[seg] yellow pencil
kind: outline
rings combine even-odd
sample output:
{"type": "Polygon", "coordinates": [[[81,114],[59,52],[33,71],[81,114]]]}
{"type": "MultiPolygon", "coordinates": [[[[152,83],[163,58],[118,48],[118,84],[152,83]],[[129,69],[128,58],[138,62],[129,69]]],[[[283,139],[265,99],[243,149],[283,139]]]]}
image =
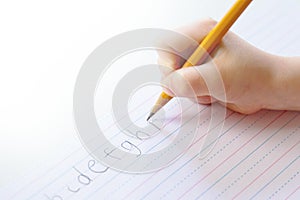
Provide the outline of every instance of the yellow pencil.
{"type": "MultiPolygon", "coordinates": [[[[189,67],[193,65],[193,63],[202,63],[206,60],[207,56],[211,53],[220,42],[229,29],[238,18],[251,2],[253,0],[237,0],[235,3],[221,20],[216,25],[209,33],[204,39],[194,52],[190,57],[184,64],[182,67],[189,67]]],[[[162,92],[160,96],[153,107],[148,118],[147,117],[147,121],[160,109],[174,97],[170,96],[163,92],[162,92]]]]}

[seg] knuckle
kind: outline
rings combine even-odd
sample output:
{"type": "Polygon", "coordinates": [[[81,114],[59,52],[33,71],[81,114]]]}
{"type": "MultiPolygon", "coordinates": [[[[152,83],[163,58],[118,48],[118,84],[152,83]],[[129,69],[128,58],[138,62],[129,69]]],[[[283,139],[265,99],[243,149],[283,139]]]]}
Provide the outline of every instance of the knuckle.
{"type": "Polygon", "coordinates": [[[217,23],[218,22],[211,18],[206,18],[201,20],[198,22],[198,24],[199,26],[208,28],[209,29],[213,28],[217,23]]]}

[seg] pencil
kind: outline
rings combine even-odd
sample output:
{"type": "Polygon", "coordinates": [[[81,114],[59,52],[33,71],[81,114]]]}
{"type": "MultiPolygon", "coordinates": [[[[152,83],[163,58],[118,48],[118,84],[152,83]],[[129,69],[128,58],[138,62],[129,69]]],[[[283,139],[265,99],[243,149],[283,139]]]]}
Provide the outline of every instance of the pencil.
{"type": "MultiPolygon", "coordinates": [[[[224,36],[230,28],[238,18],[252,1],[253,0],[237,0],[234,4],[225,15],[208,34],[196,49],[194,52],[184,64],[182,68],[193,66],[193,63],[203,63],[221,41],[224,36]]],[[[152,109],[147,119],[147,121],[166,104],[173,98],[164,92],[162,92],[159,97],[152,109]]]]}

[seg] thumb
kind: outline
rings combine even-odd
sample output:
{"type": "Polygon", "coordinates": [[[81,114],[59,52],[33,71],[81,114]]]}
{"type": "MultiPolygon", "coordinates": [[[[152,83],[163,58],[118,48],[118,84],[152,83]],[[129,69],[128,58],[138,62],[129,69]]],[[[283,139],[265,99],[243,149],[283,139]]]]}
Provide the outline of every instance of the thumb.
{"type": "Polygon", "coordinates": [[[166,87],[165,92],[170,95],[173,96],[187,97],[210,96],[217,98],[221,97],[225,95],[224,90],[224,86],[221,75],[218,69],[214,63],[211,61],[201,65],[193,67],[182,68],[173,72],[163,79],[162,84],[166,87]]]}

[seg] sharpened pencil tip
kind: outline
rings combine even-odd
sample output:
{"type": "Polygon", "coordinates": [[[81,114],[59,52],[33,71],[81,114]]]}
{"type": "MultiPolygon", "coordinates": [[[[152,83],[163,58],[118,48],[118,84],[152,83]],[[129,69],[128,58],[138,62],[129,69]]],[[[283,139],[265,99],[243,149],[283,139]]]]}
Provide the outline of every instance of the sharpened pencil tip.
{"type": "Polygon", "coordinates": [[[149,119],[156,113],[150,113],[150,114],[147,119],[148,122],[149,120],[149,119]]]}

